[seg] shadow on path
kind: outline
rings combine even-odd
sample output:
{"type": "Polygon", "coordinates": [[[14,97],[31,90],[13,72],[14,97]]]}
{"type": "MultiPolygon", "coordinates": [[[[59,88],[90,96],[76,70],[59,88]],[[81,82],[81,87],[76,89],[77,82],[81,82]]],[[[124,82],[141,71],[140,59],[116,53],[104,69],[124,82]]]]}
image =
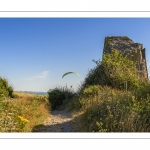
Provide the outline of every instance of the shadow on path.
{"type": "Polygon", "coordinates": [[[70,126],[71,121],[70,121],[63,123],[59,124],[49,125],[45,125],[41,124],[36,126],[32,129],[32,132],[77,132],[73,130],[70,126]]]}
{"type": "Polygon", "coordinates": [[[73,129],[72,125],[74,122],[74,118],[71,117],[70,113],[66,110],[60,110],[62,111],[54,110],[56,111],[52,111],[50,117],[46,120],[44,124],[41,124],[34,127],[31,132],[77,132],[77,130],[73,129]]]}

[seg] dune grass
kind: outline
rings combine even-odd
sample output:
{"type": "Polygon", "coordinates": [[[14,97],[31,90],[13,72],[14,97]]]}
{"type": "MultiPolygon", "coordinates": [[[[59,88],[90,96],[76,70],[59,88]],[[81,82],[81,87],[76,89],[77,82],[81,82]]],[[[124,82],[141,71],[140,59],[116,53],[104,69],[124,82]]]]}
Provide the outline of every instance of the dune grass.
{"type": "Polygon", "coordinates": [[[41,124],[50,113],[50,105],[47,96],[42,96],[30,94],[27,94],[19,92],[14,92],[13,97],[15,98],[3,98],[3,102],[1,99],[1,108],[0,113],[1,117],[0,124],[0,132],[31,132],[33,127],[39,124],[41,124]]]}
{"type": "Polygon", "coordinates": [[[69,107],[71,112],[74,117],[75,124],[77,132],[150,132],[150,97],[148,94],[146,98],[137,98],[132,92],[128,92],[111,88],[106,86],[103,87],[98,85],[93,85],[95,86],[90,86],[84,89],[83,93],[81,94],[77,97],[71,100],[65,107],[69,107]]]}

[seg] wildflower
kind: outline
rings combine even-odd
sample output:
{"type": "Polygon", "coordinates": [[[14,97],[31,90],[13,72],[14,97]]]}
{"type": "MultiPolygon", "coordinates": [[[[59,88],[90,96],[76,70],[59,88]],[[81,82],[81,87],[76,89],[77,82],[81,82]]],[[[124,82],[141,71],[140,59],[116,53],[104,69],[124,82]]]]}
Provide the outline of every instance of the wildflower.
{"type": "Polygon", "coordinates": [[[28,120],[21,116],[18,116],[18,118],[22,121],[20,122],[27,123],[28,123],[28,120]]]}

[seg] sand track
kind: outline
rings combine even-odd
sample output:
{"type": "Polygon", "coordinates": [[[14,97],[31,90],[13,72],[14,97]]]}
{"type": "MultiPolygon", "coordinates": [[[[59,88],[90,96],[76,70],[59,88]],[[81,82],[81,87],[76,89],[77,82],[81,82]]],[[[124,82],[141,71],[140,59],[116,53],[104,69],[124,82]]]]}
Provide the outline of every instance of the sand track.
{"type": "Polygon", "coordinates": [[[75,132],[75,130],[73,130],[72,125],[73,118],[72,118],[70,113],[66,110],[54,110],[56,111],[52,111],[50,116],[46,119],[44,123],[35,127],[32,131],[33,132],[75,132]]]}

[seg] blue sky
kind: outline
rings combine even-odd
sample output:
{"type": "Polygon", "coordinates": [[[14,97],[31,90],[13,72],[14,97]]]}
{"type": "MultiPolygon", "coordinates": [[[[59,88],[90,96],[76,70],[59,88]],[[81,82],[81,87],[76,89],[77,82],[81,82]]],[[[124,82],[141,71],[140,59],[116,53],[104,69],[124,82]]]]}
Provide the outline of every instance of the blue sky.
{"type": "Polygon", "coordinates": [[[102,54],[104,42],[104,38],[107,36],[127,36],[135,42],[143,44],[146,49],[146,57],[148,61],[147,64],[149,68],[150,64],[150,22],[150,18],[0,18],[0,55],[1,53],[0,62],[0,76],[6,78],[16,91],[18,90],[25,91],[42,91],[46,92],[50,89],[55,87],[59,85],[63,86],[67,85],[68,87],[72,84],[75,90],[78,86],[84,79],[89,69],[93,68],[95,65],[92,61],[93,59],[97,60],[102,58],[102,54]],[[69,71],[75,71],[79,73],[80,77],[73,75],[68,75],[62,79],[62,75],[69,71]]]}

